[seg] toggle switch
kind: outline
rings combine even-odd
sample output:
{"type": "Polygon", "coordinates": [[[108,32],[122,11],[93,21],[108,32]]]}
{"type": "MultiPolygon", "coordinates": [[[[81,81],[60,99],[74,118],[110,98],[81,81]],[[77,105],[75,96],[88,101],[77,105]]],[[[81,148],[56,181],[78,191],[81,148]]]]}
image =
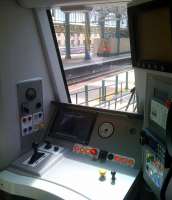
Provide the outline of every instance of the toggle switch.
{"type": "Polygon", "coordinates": [[[54,146],[54,150],[56,153],[59,149],[59,147],[58,146],[54,146]]]}
{"type": "Polygon", "coordinates": [[[116,178],[115,175],[116,177],[116,171],[111,171],[112,179],[111,177],[112,182],[114,182],[116,178]]]}
{"type": "Polygon", "coordinates": [[[52,144],[48,141],[45,141],[45,143],[46,143],[44,148],[48,150],[52,148],[52,144]]]}

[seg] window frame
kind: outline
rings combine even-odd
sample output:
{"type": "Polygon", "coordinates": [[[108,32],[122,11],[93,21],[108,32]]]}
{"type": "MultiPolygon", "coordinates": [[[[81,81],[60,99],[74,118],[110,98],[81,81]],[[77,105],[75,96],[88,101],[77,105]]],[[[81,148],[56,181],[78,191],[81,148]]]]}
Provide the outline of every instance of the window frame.
{"type": "Polygon", "coordinates": [[[51,32],[53,39],[54,43],[57,56],[58,59],[61,72],[63,81],[64,81],[65,91],[67,96],[68,102],[68,103],[72,104],[72,103],[68,87],[66,78],[63,64],[61,57],[61,56],[58,43],[57,40],[55,31],[52,17],[50,9],[48,9],[46,10],[49,23],[51,31],[51,32]]]}
{"type": "MultiPolygon", "coordinates": [[[[56,34],[54,26],[53,19],[51,14],[51,10],[49,8],[47,11],[48,20],[50,25],[50,30],[51,28],[52,35],[54,42],[56,50],[58,61],[59,59],[59,64],[62,75],[62,79],[64,80],[65,89],[68,99],[68,104],[70,104],[75,105],[79,107],[79,106],[83,106],[81,105],[80,105],[72,103],[72,100],[70,95],[69,88],[68,86],[63,64],[61,55],[59,47],[57,40],[56,34]]],[[[113,113],[113,110],[105,108],[100,108],[89,106],[84,105],[84,107],[86,107],[90,109],[92,108],[98,110],[96,109],[101,110],[106,110],[107,112],[112,111],[113,113]]],[[[132,113],[130,112],[124,111],[114,110],[115,112],[124,113],[132,113]]],[[[86,40],[83,40],[83,44],[85,41],[86,40]]],[[[133,114],[139,114],[137,113],[139,112],[135,113],[133,114]]]]}

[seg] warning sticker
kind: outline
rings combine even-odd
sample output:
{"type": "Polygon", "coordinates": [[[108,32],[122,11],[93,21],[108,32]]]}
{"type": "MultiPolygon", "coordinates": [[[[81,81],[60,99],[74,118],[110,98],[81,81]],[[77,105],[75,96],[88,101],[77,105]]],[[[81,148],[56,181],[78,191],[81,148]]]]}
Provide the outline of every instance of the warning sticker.
{"type": "Polygon", "coordinates": [[[168,113],[168,108],[162,104],[154,100],[151,101],[151,106],[150,119],[160,126],[162,128],[165,130],[166,130],[166,124],[168,113]]]}

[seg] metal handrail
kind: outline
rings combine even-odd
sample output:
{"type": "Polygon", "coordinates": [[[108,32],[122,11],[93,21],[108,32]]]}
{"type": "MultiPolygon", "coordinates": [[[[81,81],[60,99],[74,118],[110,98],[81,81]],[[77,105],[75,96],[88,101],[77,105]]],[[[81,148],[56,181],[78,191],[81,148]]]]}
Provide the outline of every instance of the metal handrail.
{"type": "MultiPolygon", "coordinates": [[[[126,77],[126,81],[122,81],[118,82],[118,75],[123,73],[123,72],[117,74],[113,84],[107,85],[109,84],[105,84],[107,80],[102,80],[102,86],[88,89],[88,85],[85,85],[85,90],[69,94],[72,96],[76,95],[75,96],[75,98],[76,104],[81,105],[85,105],[89,106],[89,103],[96,101],[100,101],[99,102],[97,105],[96,102],[91,105],[92,106],[97,107],[101,107],[101,106],[105,107],[105,106],[109,108],[110,109],[113,104],[116,104],[120,102],[118,101],[124,101],[122,102],[127,104],[121,108],[119,108],[119,106],[120,105],[115,105],[115,110],[117,106],[119,109],[117,110],[125,109],[126,112],[130,106],[131,105],[133,105],[133,112],[135,112],[137,108],[137,105],[134,104],[137,103],[137,99],[136,99],[134,94],[133,93],[133,88],[129,93],[128,84],[128,72],[126,77]],[[97,98],[94,98],[89,100],[89,92],[92,91],[96,91],[97,89],[99,93],[97,98]],[[83,94],[86,94],[82,97],[85,98],[85,101],[78,103],[79,98],[77,97],[81,94],[85,93],[83,94]],[[128,103],[124,100],[131,94],[128,103]],[[108,93],[113,89],[114,90],[112,93],[108,93]],[[123,84],[125,84],[125,88],[124,89],[123,84]],[[113,86],[115,88],[109,88],[113,86]],[[109,97],[110,97],[108,100],[106,99],[109,97]],[[120,85],[121,87],[118,86],[120,85]]],[[[97,96],[97,93],[94,93],[95,96],[97,96]]],[[[132,71],[130,70],[129,70],[127,72],[132,71]]]]}

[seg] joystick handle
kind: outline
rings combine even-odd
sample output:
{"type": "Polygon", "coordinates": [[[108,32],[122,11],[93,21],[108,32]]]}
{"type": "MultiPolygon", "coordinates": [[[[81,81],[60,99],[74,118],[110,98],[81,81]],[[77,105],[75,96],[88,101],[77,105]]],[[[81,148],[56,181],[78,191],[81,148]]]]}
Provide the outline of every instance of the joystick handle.
{"type": "Polygon", "coordinates": [[[35,155],[38,151],[38,145],[39,147],[38,143],[33,142],[32,145],[33,151],[34,149],[34,153],[35,155]]]}

